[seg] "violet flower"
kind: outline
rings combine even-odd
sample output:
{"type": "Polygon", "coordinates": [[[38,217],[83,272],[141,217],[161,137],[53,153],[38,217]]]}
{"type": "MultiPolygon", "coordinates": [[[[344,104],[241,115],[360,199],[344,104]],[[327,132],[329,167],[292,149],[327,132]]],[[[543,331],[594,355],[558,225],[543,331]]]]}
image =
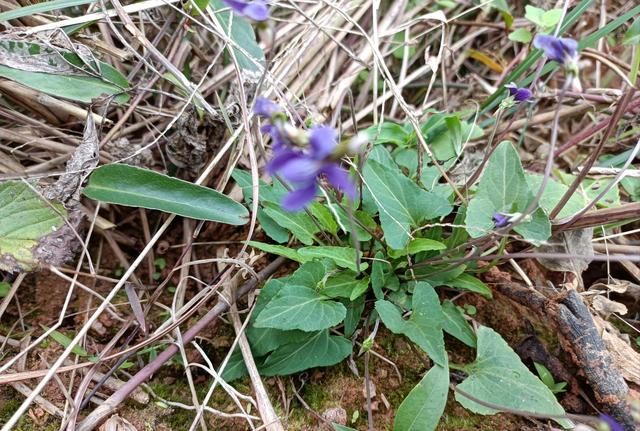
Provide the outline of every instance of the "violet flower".
{"type": "Polygon", "coordinates": [[[315,126],[308,133],[308,147],[304,149],[295,148],[289,145],[281,145],[274,148],[275,155],[266,168],[270,174],[278,174],[294,188],[284,197],[281,203],[283,209],[293,212],[301,210],[309,204],[315,197],[318,190],[318,180],[323,176],[327,178],[330,184],[341,190],[352,199],[355,198],[356,190],[346,171],[340,167],[333,153],[338,144],[338,135],[336,130],[328,126],[315,126]]]}
{"type": "Polygon", "coordinates": [[[582,87],[579,79],[578,48],[578,41],[568,38],[559,38],[551,35],[537,34],[534,39],[533,44],[537,49],[542,49],[547,57],[563,65],[568,74],[568,81],[573,91],[582,92],[582,87]]]}
{"type": "Polygon", "coordinates": [[[513,82],[506,85],[505,84],[505,88],[509,91],[510,96],[512,96],[517,103],[526,102],[531,100],[533,96],[532,91],[525,87],[519,87],[513,82]]]}
{"type": "Polygon", "coordinates": [[[534,39],[533,43],[536,48],[542,49],[548,58],[564,65],[576,60],[578,56],[577,47],[578,49],[578,44],[576,40],[568,38],[559,38],[551,35],[537,34],[534,39]]]}
{"type": "Polygon", "coordinates": [[[222,0],[226,5],[230,7],[233,11],[239,15],[246,17],[255,21],[266,21],[269,17],[269,11],[267,7],[267,3],[263,0],[222,0]]]}
{"type": "Polygon", "coordinates": [[[280,114],[284,112],[281,106],[267,98],[260,96],[256,98],[253,110],[258,116],[269,119],[273,119],[274,115],[280,114]]]}
{"type": "Polygon", "coordinates": [[[492,219],[494,223],[496,228],[500,228],[505,227],[510,223],[511,216],[501,213],[495,213],[492,217],[492,219]]]}
{"type": "Polygon", "coordinates": [[[610,416],[605,414],[599,414],[599,419],[609,427],[609,431],[625,431],[623,426],[610,416]]]}

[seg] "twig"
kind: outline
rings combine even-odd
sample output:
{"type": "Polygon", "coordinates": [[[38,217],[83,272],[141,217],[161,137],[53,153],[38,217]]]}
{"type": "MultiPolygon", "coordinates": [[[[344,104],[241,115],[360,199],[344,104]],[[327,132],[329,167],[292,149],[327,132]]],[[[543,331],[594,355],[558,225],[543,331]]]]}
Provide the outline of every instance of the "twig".
{"type": "MultiPolygon", "coordinates": [[[[178,352],[178,348],[174,343],[159,354],[154,361],[150,363],[141,370],[134,376],[122,387],[106,400],[102,405],[97,408],[85,419],[78,426],[76,431],[90,431],[99,423],[114,411],[128,396],[132,391],[145,381],[172,357],[178,352]]],[[[195,338],[197,334],[211,323],[216,320],[218,316],[229,309],[229,303],[220,300],[214,307],[193,326],[183,334],[183,343],[188,343],[195,338]]],[[[259,274],[260,278],[250,280],[238,289],[236,298],[240,298],[258,286],[259,284],[276,271],[285,260],[283,257],[279,257],[262,270],[259,274]]]]}

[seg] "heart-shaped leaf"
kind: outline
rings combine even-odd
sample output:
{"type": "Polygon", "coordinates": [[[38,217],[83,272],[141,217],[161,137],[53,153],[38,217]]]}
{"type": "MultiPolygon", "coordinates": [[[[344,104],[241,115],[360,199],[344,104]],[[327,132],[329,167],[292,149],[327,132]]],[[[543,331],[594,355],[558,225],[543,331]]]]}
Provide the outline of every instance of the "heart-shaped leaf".
{"type": "Polygon", "coordinates": [[[329,328],[339,323],[345,318],[346,308],[341,303],[330,300],[325,296],[313,289],[298,285],[284,285],[277,294],[265,307],[257,317],[254,326],[286,330],[298,329],[309,332],[329,328]]]}
{"type": "MultiPolygon", "coordinates": [[[[474,412],[485,415],[494,414],[500,411],[518,410],[551,415],[565,415],[564,410],[548,387],[523,364],[518,356],[502,338],[499,334],[487,327],[479,327],[477,334],[477,353],[476,360],[463,368],[469,376],[457,386],[466,393],[489,403],[499,406],[504,406],[503,410],[492,409],[469,399],[457,392],[454,398],[466,408],[474,412]]],[[[571,421],[566,419],[553,419],[567,429],[572,426],[571,421]]]]}

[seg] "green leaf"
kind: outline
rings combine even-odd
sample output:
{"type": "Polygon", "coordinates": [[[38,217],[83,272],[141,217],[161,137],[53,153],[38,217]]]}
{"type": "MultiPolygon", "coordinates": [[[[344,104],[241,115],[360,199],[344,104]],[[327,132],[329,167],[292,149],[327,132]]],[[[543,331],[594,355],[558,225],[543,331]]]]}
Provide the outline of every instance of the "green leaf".
{"type": "Polygon", "coordinates": [[[333,234],[337,234],[338,226],[331,211],[324,205],[318,202],[314,202],[309,206],[309,210],[313,216],[318,222],[322,228],[324,230],[333,234]]]}
{"type": "Polygon", "coordinates": [[[308,262],[306,261],[310,260],[300,255],[296,249],[293,249],[287,246],[275,245],[254,241],[248,241],[247,244],[252,247],[256,248],[265,252],[285,257],[291,260],[301,263],[308,262]]]}
{"type": "Polygon", "coordinates": [[[71,7],[94,3],[98,0],[53,0],[20,7],[1,13],[0,14],[0,22],[7,21],[33,15],[71,7]]]}
{"type": "Polygon", "coordinates": [[[511,29],[513,22],[513,17],[506,1],[504,0],[495,0],[492,2],[492,6],[499,10],[502,17],[505,23],[507,29],[511,29]]]}
{"type": "Polygon", "coordinates": [[[391,269],[391,265],[385,261],[385,256],[382,252],[378,251],[372,263],[371,278],[371,285],[376,299],[384,299],[384,294],[382,290],[385,286],[386,279],[385,268],[391,269]]]}
{"type": "Polygon", "coordinates": [[[0,270],[15,272],[21,270],[30,270],[38,264],[38,245],[47,237],[55,234],[63,225],[67,212],[61,204],[53,202],[47,202],[36,193],[28,184],[21,182],[5,182],[0,184],[0,270]]]}
{"type": "MultiPolygon", "coordinates": [[[[585,178],[577,189],[578,193],[582,198],[581,202],[585,203],[589,203],[598,197],[598,195],[614,180],[610,178],[601,178],[593,179],[585,178]]],[[[598,201],[597,206],[606,208],[620,206],[621,203],[618,186],[617,185],[613,187],[598,201]]],[[[571,184],[576,178],[574,175],[558,172],[558,175],[561,181],[565,184],[571,184]]]]}
{"type": "Polygon", "coordinates": [[[195,219],[206,220],[235,225],[242,225],[248,222],[248,212],[244,206],[215,190],[200,186],[175,178],[169,177],[153,171],[122,164],[110,164],[99,168],[93,172],[83,193],[88,197],[100,201],[129,206],[155,209],[195,219]]]}
{"type": "Polygon", "coordinates": [[[466,321],[462,312],[449,300],[445,300],[442,305],[442,309],[444,317],[443,326],[444,331],[461,341],[470,347],[475,348],[476,346],[476,337],[468,322],[466,321]]]}
{"type": "Polygon", "coordinates": [[[533,37],[531,33],[528,29],[524,28],[520,28],[515,30],[509,34],[508,39],[515,42],[528,43],[533,39],[533,37]]]}
{"type": "Polygon", "coordinates": [[[633,21],[633,22],[629,28],[624,34],[622,44],[625,45],[636,45],[640,44],[640,16],[633,21]]]}
{"type": "Polygon", "coordinates": [[[441,242],[434,240],[426,238],[413,238],[404,250],[389,250],[389,256],[393,258],[397,258],[403,256],[416,254],[424,251],[443,250],[447,248],[446,245],[441,242]]]}
{"type": "MultiPolygon", "coordinates": [[[[464,367],[468,377],[457,386],[470,395],[487,402],[505,408],[496,410],[477,403],[456,392],[455,397],[464,407],[476,413],[487,415],[511,409],[549,415],[562,415],[566,413],[547,386],[528,370],[517,355],[501,337],[490,328],[481,326],[477,333],[477,356],[475,362],[464,367]]],[[[572,426],[571,421],[564,419],[553,419],[566,429],[572,426]]]]}
{"type": "Polygon", "coordinates": [[[375,144],[385,144],[390,143],[399,146],[403,146],[407,144],[411,135],[404,126],[391,122],[385,122],[379,125],[374,125],[363,131],[367,137],[369,141],[375,144]]]}
{"type": "Polygon", "coordinates": [[[11,289],[11,285],[9,283],[2,281],[4,282],[0,282],[0,298],[2,298],[6,297],[11,289]]]}
{"type": "Polygon", "coordinates": [[[266,235],[276,242],[281,243],[286,243],[289,239],[289,231],[282,227],[278,224],[270,217],[266,214],[262,208],[258,208],[257,214],[257,218],[266,235]]]}
{"type": "Polygon", "coordinates": [[[264,52],[257,43],[254,31],[249,21],[244,18],[232,13],[221,0],[211,0],[211,5],[216,9],[221,9],[226,8],[227,10],[216,14],[226,35],[240,47],[244,49],[249,56],[245,55],[239,48],[235,47],[231,48],[240,68],[252,72],[260,71],[265,62],[264,52]]]}
{"type": "Polygon", "coordinates": [[[317,290],[319,283],[335,270],[335,268],[332,262],[325,259],[326,260],[307,262],[302,265],[290,276],[285,279],[279,279],[282,280],[286,280],[286,283],[299,285],[317,290]]]}
{"type": "Polygon", "coordinates": [[[442,366],[446,365],[447,361],[442,330],[442,325],[444,318],[439,300],[435,290],[427,283],[418,281],[415,285],[412,301],[413,312],[409,320],[404,320],[398,308],[390,302],[383,300],[376,301],[375,308],[386,327],[392,332],[405,335],[427,353],[433,361],[442,366]]]}
{"type": "Polygon", "coordinates": [[[552,391],[555,386],[555,381],[552,375],[548,369],[544,365],[534,362],[534,366],[538,375],[543,383],[552,391]]]}
{"type": "Polygon", "coordinates": [[[490,289],[487,285],[477,278],[467,273],[463,273],[454,279],[446,282],[445,285],[452,287],[471,291],[479,294],[487,298],[492,298],[492,293],[490,289]]]}
{"type": "Polygon", "coordinates": [[[309,337],[309,333],[297,330],[289,330],[289,331],[270,328],[259,328],[254,326],[250,326],[245,330],[251,346],[252,354],[257,357],[263,356],[271,352],[284,345],[305,340],[309,337]]]}
{"type": "Polygon", "coordinates": [[[314,235],[318,232],[318,228],[305,212],[294,213],[283,210],[278,204],[274,204],[270,202],[265,202],[264,212],[278,224],[289,231],[301,242],[306,245],[312,245],[315,239],[314,235]]]}
{"type": "MultiPolygon", "coordinates": [[[[479,184],[477,193],[471,200],[468,207],[465,223],[469,234],[475,238],[483,236],[490,232],[494,229],[493,215],[497,213],[513,213],[526,211],[534,196],[530,190],[518,154],[509,141],[502,141],[490,157],[479,184]]],[[[548,239],[551,234],[551,227],[548,219],[543,210],[539,208],[531,215],[531,221],[523,221],[513,229],[525,239],[534,243],[540,243],[548,239]]]]}
{"type": "Polygon", "coordinates": [[[394,431],[430,431],[435,430],[445,409],[448,395],[449,383],[449,370],[445,363],[445,366],[434,365],[423,378],[411,391],[399,407],[396,413],[394,424],[394,431]]]}
{"type": "Polygon", "coordinates": [[[545,11],[542,16],[543,28],[549,29],[555,27],[558,23],[562,17],[562,9],[550,9],[552,10],[545,11]]]}
{"type": "MultiPolygon", "coordinates": [[[[560,183],[551,178],[547,182],[546,186],[540,201],[540,205],[548,214],[552,211],[568,189],[566,185],[560,183]]],[[[558,219],[568,217],[573,215],[580,211],[587,203],[583,196],[579,193],[575,193],[570,198],[564,207],[557,216],[558,219]]],[[[526,173],[526,179],[530,189],[535,191],[539,189],[543,179],[543,175],[532,173],[526,173]]]]}
{"type": "Polygon", "coordinates": [[[423,125],[422,130],[425,139],[429,144],[436,158],[443,161],[452,161],[460,155],[462,151],[462,146],[465,141],[476,139],[482,136],[483,132],[481,128],[471,123],[464,121],[460,121],[459,114],[438,114],[434,115],[423,125]]]}
{"type": "Polygon", "coordinates": [[[364,168],[364,176],[365,184],[373,197],[379,212],[385,239],[388,245],[394,249],[403,249],[411,237],[410,228],[416,227],[423,221],[447,215],[453,209],[447,200],[435,194],[424,190],[420,188],[397,169],[389,169],[374,160],[368,160],[364,168]]]}
{"type": "MultiPolygon", "coordinates": [[[[266,214],[263,208],[259,208],[257,214],[258,221],[265,232],[270,238],[279,243],[287,242],[289,238],[289,231],[281,226],[272,218],[266,214]]],[[[285,193],[284,187],[280,188],[281,184],[275,185],[270,185],[261,180],[259,182],[259,196],[261,202],[271,202],[277,204],[285,193]]],[[[238,169],[234,169],[232,173],[232,177],[242,189],[244,199],[250,207],[252,201],[252,181],[250,172],[238,169]]]]}
{"type": "Polygon", "coordinates": [[[359,325],[360,319],[364,310],[365,304],[365,296],[361,296],[355,300],[351,301],[346,301],[347,313],[344,322],[344,334],[347,338],[351,337],[359,325]]]}
{"type": "MultiPolygon", "coordinates": [[[[337,266],[357,271],[356,261],[359,252],[355,249],[350,247],[328,246],[313,246],[297,249],[298,253],[303,259],[310,260],[317,258],[324,258],[329,259],[334,262],[337,266]]],[[[365,269],[369,266],[365,263],[361,265],[361,270],[365,269]]]]}
{"type": "Polygon", "coordinates": [[[545,10],[531,5],[525,5],[525,18],[536,25],[540,27],[545,27],[544,20],[544,16],[545,10]]]}
{"type": "Polygon", "coordinates": [[[264,365],[260,369],[260,374],[266,376],[283,375],[287,375],[315,367],[321,367],[330,366],[338,363],[350,355],[352,350],[352,345],[350,341],[340,336],[330,336],[328,330],[324,330],[318,332],[301,342],[288,344],[274,351],[265,361],[264,365]]]}
{"type": "Polygon", "coordinates": [[[124,76],[109,64],[98,61],[92,56],[80,56],[70,51],[41,44],[18,40],[2,39],[0,43],[0,76],[22,84],[33,89],[55,96],[91,104],[93,98],[99,98],[105,95],[114,96],[116,102],[123,103],[128,100],[128,95],[122,93],[129,88],[128,82],[124,76]]]}
{"type": "Polygon", "coordinates": [[[229,382],[241,378],[247,375],[248,373],[242,354],[239,348],[236,348],[229,359],[226,366],[223,371],[221,378],[227,382],[229,382]]]}
{"type": "Polygon", "coordinates": [[[392,52],[393,57],[399,59],[404,59],[405,45],[409,45],[407,49],[407,53],[409,58],[413,57],[416,53],[416,47],[411,45],[411,41],[406,40],[404,31],[401,31],[393,35],[393,46],[398,46],[392,52]]]}
{"type": "Polygon", "coordinates": [[[356,429],[341,425],[336,423],[333,423],[331,424],[334,429],[334,431],[357,431],[356,429]]]}
{"type": "Polygon", "coordinates": [[[346,271],[342,271],[336,275],[328,278],[327,279],[321,291],[322,294],[332,298],[347,298],[353,301],[354,300],[362,295],[368,290],[369,282],[369,278],[357,279],[355,273],[346,271]]]}
{"type": "MultiPolygon", "coordinates": [[[[66,349],[71,343],[72,339],[68,337],[62,333],[58,331],[54,330],[49,335],[52,339],[61,345],[66,349]]],[[[88,352],[78,345],[75,345],[72,350],[72,354],[73,353],[81,357],[88,357],[90,356],[88,352]]],[[[51,329],[44,325],[40,325],[43,330],[48,331],[51,329]]]]}
{"type": "Polygon", "coordinates": [[[326,296],[311,288],[295,285],[285,285],[257,317],[254,326],[286,330],[297,329],[308,332],[329,328],[339,323],[345,318],[346,308],[339,302],[328,300],[326,296]]]}

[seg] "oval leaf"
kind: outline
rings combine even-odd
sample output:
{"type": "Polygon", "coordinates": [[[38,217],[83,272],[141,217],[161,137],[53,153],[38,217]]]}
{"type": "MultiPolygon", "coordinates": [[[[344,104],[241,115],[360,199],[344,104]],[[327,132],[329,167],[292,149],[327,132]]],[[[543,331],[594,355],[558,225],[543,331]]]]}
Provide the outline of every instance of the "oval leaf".
{"type": "Polygon", "coordinates": [[[394,431],[430,431],[435,430],[444,411],[448,395],[449,379],[449,373],[448,366],[442,367],[438,365],[434,365],[424,377],[411,391],[401,404],[397,411],[394,423],[394,431]]]}
{"type": "Polygon", "coordinates": [[[122,205],[159,210],[195,219],[214,221],[234,225],[241,225],[247,222],[248,212],[245,207],[226,196],[214,190],[178,179],[169,177],[150,170],[143,169],[121,164],[113,164],[101,167],[94,171],[84,192],[87,197],[100,201],[122,205]]]}

